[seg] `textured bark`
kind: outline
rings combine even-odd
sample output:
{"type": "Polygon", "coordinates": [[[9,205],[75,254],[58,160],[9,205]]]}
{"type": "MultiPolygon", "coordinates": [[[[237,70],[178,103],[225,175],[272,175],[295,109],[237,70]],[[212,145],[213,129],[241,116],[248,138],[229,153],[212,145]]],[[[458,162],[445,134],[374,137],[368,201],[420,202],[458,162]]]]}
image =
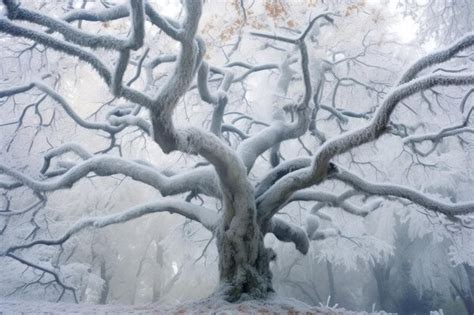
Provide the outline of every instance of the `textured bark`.
{"type": "Polygon", "coordinates": [[[274,259],[275,255],[273,251],[264,247],[263,238],[263,234],[256,220],[256,211],[255,206],[244,201],[240,200],[232,202],[228,199],[225,203],[226,213],[235,215],[231,217],[224,218],[218,228],[217,235],[217,244],[219,256],[220,289],[219,293],[224,295],[225,299],[232,302],[249,299],[261,299],[266,297],[268,293],[273,291],[272,284],[272,277],[269,265],[270,261],[274,259]],[[247,204],[248,208],[244,211],[234,208],[247,204]]]}

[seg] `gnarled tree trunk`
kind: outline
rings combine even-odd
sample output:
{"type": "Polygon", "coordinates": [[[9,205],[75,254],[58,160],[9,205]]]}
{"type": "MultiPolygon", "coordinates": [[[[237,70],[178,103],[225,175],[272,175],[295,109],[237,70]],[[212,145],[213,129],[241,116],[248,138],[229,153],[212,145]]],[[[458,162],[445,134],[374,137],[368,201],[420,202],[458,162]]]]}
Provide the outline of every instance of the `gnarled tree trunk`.
{"type": "Polygon", "coordinates": [[[249,184],[249,191],[245,194],[234,193],[224,195],[224,214],[217,229],[217,245],[219,256],[220,289],[219,293],[224,295],[225,299],[231,302],[251,298],[265,298],[272,289],[272,278],[269,265],[270,262],[275,256],[272,250],[264,247],[262,231],[257,222],[255,201],[252,197],[252,191],[249,184]]]}

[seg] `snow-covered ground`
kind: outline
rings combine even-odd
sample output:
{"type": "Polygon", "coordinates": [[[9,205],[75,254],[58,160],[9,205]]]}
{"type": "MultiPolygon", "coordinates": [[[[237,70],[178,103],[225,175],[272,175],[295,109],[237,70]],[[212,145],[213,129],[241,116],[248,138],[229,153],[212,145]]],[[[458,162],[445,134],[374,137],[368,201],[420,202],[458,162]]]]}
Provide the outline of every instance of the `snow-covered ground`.
{"type": "Polygon", "coordinates": [[[248,301],[238,304],[233,304],[220,300],[210,298],[178,305],[166,305],[152,304],[139,306],[117,305],[96,305],[40,302],[8,301],[0,301],[0,315],[7,315],[20,314],[31,315],[36,314],[40,315],[67,314],[105,314],[109,315],[118,314],[183,314],[219,314],[223,315],[240,314],[321,314],[328,315],[351,314],[370,314],[363,312],[351,312],[343,310],[324,307],[313,307],[294,299],[284,298],[275,298],[264,301],[248,301]]]}

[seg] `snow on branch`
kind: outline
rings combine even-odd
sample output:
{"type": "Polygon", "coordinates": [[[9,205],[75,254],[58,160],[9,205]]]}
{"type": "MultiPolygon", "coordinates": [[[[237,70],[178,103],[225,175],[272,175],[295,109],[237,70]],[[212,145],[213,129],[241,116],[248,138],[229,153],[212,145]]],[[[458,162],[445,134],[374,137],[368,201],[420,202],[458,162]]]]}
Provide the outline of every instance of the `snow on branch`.
{"type": "Polygon", "coordinates": [[[269,171],[258,184],[256,187],[256,192],[255,194],[257,198],[266,191],[277,181],[284,176],[296,170],[303,168],[309,167],[311,164],[311,158],[307,157],[301,157],[286,161],[280,164],[269,171]]]}
{"type": "Polygon", "coordinates": [[[391,115],[398,103],[404,99],[414,94],[436,86],[457,86],[470,85],[474,84],[474,73],[459,75],[443,75],[435,74],[424,76],[394,88],[386,97],[383,103],[376,112],[370,123],[366,126],[357,130],[351,131],[329,140],[317,151],[313,164],[313,174],[314,178],[313,183],[321,181],[329,162],[332,157],[346,152],[353,148],[375,140],[385,132],[389,123],[391,115]]]}
{"type": "Polygon", "coordinates": [[[203,61],[200,67],[198,72],[197,83],[198,90],[201,98],[204,101],[211,104],[217,104],[219,101],[219,97],[223,97],[225,95],[219,95],[218,93],[212,94],[209,89],[208,84],[208,80],[209,66],[207,62],[203,61]]]}
{"type": "Polygon", "coordinates": [[[326,13],[320,14],[313,18],[310,22],[306,28],[299,37],[298,39],[300,40],[304,40],[313,27],[316,21],[323,18],[327,21],[331,23],[335,22],[331,16],[336,14],[329,12],[326,13]]]}
{"type": "Polygon", "coordinates": [[[215,229],[217,221],[217,212],[183,201],[168,199],[163,199],[159,201],[134,207],[125,211],[100,217],[85,218],[78,221],[61,236],[55,239],[40,239],[27,243],[9,247],[0,251],[0,256],[9,255],[15,251],[30,248],[39,245],[46,245],[48,246],[64,244],[70,237],[87,228],[102,228],[107,226],[126,222],[149,214],[161,212],[177,213],[187,218],[200,223],[209,230],[212,231],[215,229]]]}
{"type": "Polygon", "coordinates": [[[128,81],[126,85],[129,86],[131,86],[133,82],[135,82],[140,76],[142,69],[143,64],[151,48],[147,47],[137,63],[136,64],[131,62],[131,63],[136,65],[136,72],[134,76],[128,81]]]}
{"type": "Polygon", "coordinates": [[[460,104],[460,111],[463,112],[464,112],[466,105],[468,98],[469,100],[470,94],[471,96],[474,92],[474,88],[472,89],[470,89],[465,95],[462,100],[460,104]]]}
{"type": "Polygon", "coordinates": [[[131,15],[131,23],[132,21],[131,31],[129,36],[129,40],[128,47],[132,49],[136,50],[143,46],[145,34],[145,11],[144,4],[145,0],[129,0],[130,9],[131,15]]]}
{"type": "Polygon", "coordinates": [[[393,196],[407,199],[430,210],[445,214],[449,217],[468,214],[474,212],[474,202],[456,203],[457,204],[443,202],[413,189],[402,185],[390,184],[374,183],[367,181],[356,175],[338,166],[337,171],[333,175],[333,177],[346,183],[361,191],[365,192],[372,195],[387,196],[393,196]]]}
{"type": "Polygon", "coordinates": [[[45,192],[68,188],[92,172],[100,176],[109,176],[115,174],[121,174],[148,185],[160,191],[163,196],[178,194],[191,191],[197,191],[212,196],[218,195],[215,190],[215,185],[212,185],[213,181],[213,173],[208,170],[199,170],[191,171],[187,174],[183,174],[167,177],[154,168],[140,163],[110,156],[95,156],[87,159],[72,167],[61,176],[56,178],[42,181],[36,180],[1,163],[0,164],[0,173],[11,177],[13,181],[0,181],[0,187],[13,189],[24,185],[35,191],[40,191],[45,192]]]}
{"type": "Polygon", "coordinates": [[[174,71],[159,91],[155,106],[151,110],[151,115],[154,139],[160,146],[165,153],[177,150],[183,152],[201,155],[214,166],[224,190],[233,193],[240,194],[244,201],[248,199],[251,191],[244,167],[235,152],[216,136],[199,128],[175,129],[172,119],[173,111],[181,97],[186,93],[202,60],[204,50],[203,41],[195,38],[203,4],[199,1],[192,1],[188,0],[185,5],[186,11],[186,17],[183,23],[184,34],[181,40],[181,51],[175,64],[174,71]]]}
{"type": "MultiPolygon", "coordinates": [[[[116,5],[108,8],[98,10],[78,9],[72,10],[62,17],[62,20],[70,23],[76,21],[105,22],[124,18],[130,16],[130,9],[135,9],[136,14],[138,14],[135,18],[140,20],[135,24],[139,33],[141,28],[141,21],[146,20],[141,17],[142,13],[142,6],[144,5],[144,12],[148,17],[151,23],[157,26],[173,39],[178,40],[179,32],[179,26],[177,22],[169,18],[163,17],[146,1],[141,1],[130,0],[129,4],[116,5]]],[[[132,21],[136,19],[132,17],[132,21]]]]}
{"type": "MultiPolygon", "coordinates": [[[[26,206],[21,209],[14,210],[10,208],[10,201],[8,198],[5,206],[0,210],[0,216],[7,217],[16,216],[24,214],[28,212],[32,212],[34,217],[37,212],[44,207],[47,201],[46,197],[43,195],[39,193],[35,193],[35,197],[36,196],[38,200],[26,206]]],[[[0,229],[0,234],[2,234],[2,232],[0,229]]],[[[0,188],[2,188],[1,185],[0,183],[0,188]]]]}
{"type": "Polygon", "coordinates": [[[277,69],[279,69],[279,65],[273,63],[269,64],[253,65],[247,64],[240,62],[232,62],[234,63],[227,64],[226,67],[240,66],[248,69],[248,70],[233,79],[232,83],[243,81],[246,78],[251,74],[257,72],[268,70],[277,69]]]}
{"type": "Polygon", "coordinates": [[[347,196],[346,194],[339,196],[329,193],[308,189],[294,192],[290,198],[289,198],[287,203],[298,201],[318,201],[327,204],[334,207],[338,207],[345,211],[354,215],[359,216],[365,217],[370,213],[379,208],[382,202],[381,200],[375,200],[369,203],[362,207],[357,206],[347,201],[346,202],[347,196]]]}
{"type": "Polygon", "coordinates": [[[55,101],[60,104],[69,116],[80,126],[87,129],[103,130],[104,131],[112,134],[118,132],[120,128],[113,126],[109,124],[92,122],[87,121],[81,118],[73,109],[65,99],[65,98],[49,87],[43,83],[38,81],[34,81],[33,85],[45,93],[55,101]]]}
{"type": "Polygon", "coordinates": [[[296,39],[284,36],[277,35],[271,34],[262,33],[258,32],[250,32],[251,35],[268,39],[285,42],[285,43],[296,44],[298,40],[296,39]]]}
{"type": "MultiPolygon", "coordinates": [[[[265,128],[255,135],[241,142],[237,151],[244,163],[249,173],[257,158],[266,151],[272,147],[286,140],[298,138],[304,134],[307,130],[310,122],[309,115],[309,102],[312,93],[311,82],[308,68],[309,64],[306,45],[303,41],[300,45],[301,63],[305,88],[305,93],[303,99],[299,105],[295,107],[296,120],[290,123],[284,121],[284,117],[279,117],[281,116],[277,111],[270,126],[265,128]]],[[[284,71],[280,71],[280,77],[287,75],[284,71]]]]}
{"type": "MultiPolygon", "coordinates": [[[[247,139],[241,143],[238,149],[239,154],[247,168],[249,172],[254,164],[257,157],[269,149],[288,139],[294,139],[304,134],[308,129],[310,121],[309,106],[313,91],[311,83],[311,79],[309,69],[309,58],[305,38],[311,28],[317,19],[325,17],[326,19],[333,20],[328,16],[332,13],[324,13],[314,18],[310,23],[307,28],[299,37],[294,39],[282,36],[272,35],[253,32],[251,34],[257,36],[286,42],[287,43],[295,44],[299,48],[302,73],[305,88],[303,98],[300,103],[294,108],[297,119],[292,123],[286,123],[276,119],[269,127],[264,129],[254,136],[247,139]]],[[[286,75],[283,70],[284,68],[280,67],[282,77],[286,75]]],[[[288,66],[291,61],[287,60],[286,66],[288,66]]],[[[236,64],[241,66],[246,64],[236,64]]]]}
{"type": "Polygon", "coordinates": [[[99,74],[104,79],[106,83],[110,83],[111,75],[108,69],[95,55],[79,47],[56,38],[44,33],[15,24],[6,19],[0,19],[0,32],[2,32],[14,36],[23,37],[34,41],[58,51],[77,57],[91,65],[99,74]]]}
{"type": "Polygon", "coordinates": [[[194,41],[202,10],[202,5],[200,1],[188,1],[185,6],[186,12],[186,17],[183,26],[183,35],[178,37],[181,44],[181,51],[177,59],[174,70],[170,77],[160,89],[155,104],[155,109],[168,113],[172,112],[181,96],[185,94],[194,76],[196,70],[197,62],[202,62],[197,58],[200,53],[203,57],[204,45],[203,41],[194,41]]]}
{"type": "Polygon", "coordinates": [[[198,88],[201,99],[208,103],[213,104],[215,108],[214,109],[211,122],[211,127],[210,129],[212,133],[220,137],[221,133],[221,129],[225,108],[228,102],[228,98],[227,93],[233,81],[234,76],[230,71],[222,70],[224,76],[220,85],[218,89],[215,93],[211,93],[208,86],[208,77],[209,67],[207,62],[203,61],[200,67],[198,72],[197,83],[198,88]]]}
{"type": "MultiPolygon", "coordinates": [[[[31,29],[13,23],[7,19],[0,19],[0,32],[2,32],[14,36],[26,38],[32,40],[45,46],[78,58],[92,66],[110,87],[112,83],[112,76],[111,72],[105,64],[94,54],[75,45],[56,38],[50,35],[31,29]]],[[[152,99],[143,93],[128,87],[123,87],[121,96],[122,96],[131,101],[146,107],[151,107],[153,103],[152,99]]]]}
{"type": "Polygon", "coordinates": [[[468,127],[467,125],[474,109],[474,107],[472,107],[461,124],[456,125],[449,127],[443,128],[439,131],[435,133],[431,133],[420,135],[410,135],[402,139],[405,144],[410,143],[420,143],[426,141],[431,141],[434,147],[438,146],[437,145],[443,138],[458,135],[464,133],[474,133],[474,127],[468,127]]]}
{"type": "MultiPolygon", "coordinates": [[[[400,101],[416,93],[430,88],[435,86],[468,85],[474,84],[474,74],[448,75],[433,74],[422,77],[401,85],[393,89],[391,93],[387,95],[382,105],[376,112],[372,120],[367,126],[360,129],[343,134],[338,137],[330,139],[321,146],[317,152],[310,169],[302,169],[289,174],[277,182],[265,193],[257,199],[257,203],[261,208],[259,215],[260,220],[266,220],[276,213],[280,204],[290,197],[293,192],[310,186],[318,183],[325,179],[333,171],[329,162],[333,157],[348,151],[353,148],[372,141],[381,136],[387,129],[391,114],[400,101]]],[[[442,212],[443,208],[437,206],[433,203],[434,208],[427,207],[432,210],[442,212]]],[[[423,203],[426,200],[420,199],[423,203]]]]}
{"type": "Polygon", "coordinates": [[[297,138],[305,133],[309,124],[307,112],[304,108],[303,110],[297,110],[297,119],[292,123],[288,123],[280,120],[274,119],[270,125],[251,137],[241,142],[237,150],[240,157],[244,162],[248,171],[251,170],[257,158],[266,151],[276,144],[280,143],[285,140],[297,138]]]}
{"type": "Polygon", "coordinates": [[[97,229],[112,225],[124,223],[146,215],[162,212],[176,213],[201,224],[210,231],[213,232],[217,223],[218,215],[215,211],[183,201],[168,199],[166,198],[159,201],[134,207],[125,211],[99,217],[85,218],[78,221],[59,237],[52,239],[38,239],[27,243],[6,247],[0,248],[0,255],[11,258],[27,266],[39,271],[52,276],[54,280],[62,289],[58,301],[61,299],[66,291],[71,291],[76,302],[78,302],[74,288],[66,284],[60,275],[59,270],[51,269],[39,264],[27,260],[17,255],[16,251],[20,251],[40,245],[52,246],[57,245],[61,246],[74,235],[88,228],[92,228],[97,229]]]}
{"type": "Polygon", "coordinates": [[[76,294],[76,289],[65,284],[59,276],[57,271],[49,269],[34,263],[18,256],[12,253],[7,253],[5,256],[9,257],[23,264],[24,265],[40,271],[47,274],[51,275],[54,279],[54,280],[62,289],[57,301],[60,301],[66,291],[70,291],[73,295],[74,301],[79,304],[79,301],[76,294]]]}
{"type": "Polygon", "coordinates": [[[25,85],[9,88],[11,89],[0,90],[0,98],[13,96],[14,95],[26,92],[34,88],[34,84],[32,83],[30,83],[25,85]]]}
{"type": "MultiPolygon", "coordinates": [[[[273,185],[273,186],[257,199],[257,203],[260,208],[259,216],[260,220],[266,220],[276,213],[280,204],[290,197],[293,192],[310,186],[319,183],[334,171],[329,162],[333,157],[348,151],[353,148],[372,141],[378,138],[386,131],[390,116],[397,104],[402,100],[416,93],[430,88],[435,86],[466,85],[474,84],[474,74],[452,75],[444,75],[434,74],[419,78],[396,87],[385,99],[382,105],[376,112],[372,120],[367,126],[357,130],[345,133],[338,137],[330,139],[321,146],[315,156],[311,167],[307,169],[302,169],[291,173],[284,177],[273,185]]],[[[431,210],[438,211],[436,207],[431,210]]]]}
{"type": "Polygon", "coordinates": [[[122,83],[123,81],[123,77],[129,62],[130,56],[130,50],[128,49],[124,49],[120,51],[118,60],[112,77],[111,90],[113,95],[116,96],[120,96],[123,87],[122,83]]]}
{"type": "Polygon", "coordinates": [[[100,22],[110,21],[122,18],[128,17],[129,15],[128,5],[125,4],[121,5],[117,5],[109,8],[97,10],[97,9],[92,10],[84,9],[76,9],[69,12],[62,18],[64,21],[71,22],[77,21],[79,20],[95,22],[102,21],[100,22]]]}
{"type": "Polygon", "coordinates": [[[250,32],[251,35],[268,39],[271,39],[284,42],[287,43],[296,44],[300,44],[306,37],[313,27],[315,23],[318,19],[324,18],[325,19],[331,23],[333,23],[333,18],[331,18],[331,15],[335,15],[336,14],[329,12],[325,12],[327,13],[320,14],[313,18],[310,22],[305,29],[297,38],[293,38],[279,35],[262,33],[258,32],[250,32]]]}
{"type": "Polygon", "coordinates": [[[300,227],[289,223],[282,220],[278,218],[273,218],[270,222],[268,229],[268,231],[276,236],[279,241],[286,242],[293,242],[297,250],[303,254],[307,254],[309,247],[309,241],[306,232],[300,227]]]}
{"type": "Polygon", "coordinates": [[[44,163],[40,171],[44,175],[49,168],[52,159],[59,156],[67,153],[72,152],[79,156],[81,159],[86,160],[93,157],[92,155],[79,145],[74,143],[68,143],[52,149],[44,155],[44,163]]]}
{"type": "Polygon", "coordinates": [[[102,130],[108,133],[112,136],[126,128],[128,126],[137,126],[147,133],[149,134],[151,128],[149,123],[142,118],[136,116],[137,112],[131,112],[130,114],[118,116],[113,114],[109,115],[108,119],[108,123],[103,123],[91,122],[83,119],[74,111],[72,106],[66,101],[66,99],[42,82],[38,81],[22,86],[16,87],[5,90],[0,90],[0,97],[9,96],[24,92],[35,87],[45,93],[55,101],[62,106],[62,107],[71,118],[80,126],[87,129],[98,130],[102,130]]]}
{"type": "Polygon", "coordinates": [[[4,180],[0,178],[0,188],[8,190],[12,190],[18,188],[22,186],[22,183],[18,181],[14,180],[4,180]]]}
{"type": "MultiPolygon", "coordinates": [[[[150,22],[155,25],[162,30],[167,35],[173,39],[180,41],[184,33],[184,31],[177,22],[172,20],[168,18],[163,17],[152,7],[148,1],[146,1],[145,6],[145,11],[148,17],[150,22]]],[[[201,2],[196,0],[195,2],[201,2]]]]}
{"type": "Polygon", "coordinates": [[[75,28],[66,22],[35,11],[32,11],[21,7],[21,5],[16,5],[8,6],[7,4],[9,20],[21,20],[26,21],[47,27],[52,31],[59,32],[68,41],[84,47],[111,49],[120,50],[128,47],[130,42],[126,39],[121,39],[108,35],[93,35],[79,29],[75,28]]]}
{"type": "Polygon", "coordinates": [[[455,43],[446,48],[432,53],[422,58],[417,61],[411,66],[405,72],[400,79],[398,85],[406,83],[412,80],[422,71],[430,66],[444,62],[450,59],[458,53],[474,45],[474,33],[470,33],[465,36],[459,40],[455,43]]]}

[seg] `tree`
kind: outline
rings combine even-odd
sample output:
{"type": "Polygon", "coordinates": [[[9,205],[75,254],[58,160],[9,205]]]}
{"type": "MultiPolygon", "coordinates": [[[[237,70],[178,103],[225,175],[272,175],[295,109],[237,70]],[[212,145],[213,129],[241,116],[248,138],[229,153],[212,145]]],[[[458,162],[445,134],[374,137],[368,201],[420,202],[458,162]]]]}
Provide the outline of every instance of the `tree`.
{"type": "MultiPolygon", "coordinates": [[[[270,48],[285,51],[281,64],[256,65],[229,59],[222,68],[206,62],[206,43],[198,33],[200,18],[206,6],[200,1],[188,0],[183,3],[184,17],[179,21],[161,15],[150,2],[138,0],[94,10],[85,8],[70,10],[59,18],[40,10],[29,9],[15,0],[2,0],[6,16],[0,17],[0,31],[10,36],[8,40],[19,38],[33,42],[30,50],[40,47],[58,52],[60,56],[71,56],[95,70],[86,74],[100,77],[113,95],[112,108],[103,115],[105,105],[97,111],[104,120],[98,122],[82,118],[68,100],[53,88],[57,78],[43,69],[40,78],[0,90],[0,98],[7,104],[14,104],[17,95],[41,91],[39,100],[28,106],[39,112],[40,126],[56,122],[54,114],[48,114],[51,123],[44,123],[40,105],[47,97],[57,103],[78,126],[106,135],[108,146],[93,154],[77,144],[68,143],[53,148],[45,153],[40,180],[2,162],[0,187],[8,192],[29,188],[36,196],[38,201],[20,210],[4,209],[8,216],[29,212],[35,225],[35,215],[44,204],[48,193],[69,188],[92,173],[101,178],[120,174],[150,186],[160,192],[162,198],[115,214],[81,219],[57,238],[37,237],[34,232],[29,240],[3,246],[0,254],[52,276],[64,290],[75,291],[54,270],[32,262],[20,254],[40,245],[60,246],[77,233],[87,228],[100,228],[159,212],[178,214],[201,224],[215,236],[219,259],[220,292],[229,302],[248,298],[264,298],[273,291],[270,264],[275,258],[275,251],[264,246],[264,235],[272,234],[281,241],[293,243],[298,251],[307,254],[310,241],[345,235],[336,228],[320,228],[320,217],[309,214],[305,230],[276,216],[289,203],[299,201],[318,201],[311,212],[316,215],[323,206],[331,205],[357,216],[365,216],[381,206],[382,201],[373,196],[413,203],[435,213],[446,223],[462,224],[474,209],[474,202],[446,202],[429,193],[398,184],[378,183],[357,174],[341,163],[348,156],[353,158],[355,150],[384,137],[392,137],[403,143],[415,158],[430,156],[444,139],[473,131],[468,125],[472,113],[465,88],[474,84],[474,75],[465,68],[455,72],[431,68],[446,63],[454,66],[459,59],[471,66],[469,56],[459,55],[474,46],[474,34],[470,33],[444,48],[419,59],[405,70],[388,93],[374,84],[369,85],[353,78],[337,76],[337,66],[346,62],[348,68],[377,43],[363,42],[364,51],[353,58],[347,52],[333,51],[331,61],[310,55],[311,48],[322,42],[321,34],[343,16],[339,13],[324,12],[314,16],[307,24],[298,29],[291,24],[272,33],[255,31],[247,35],[264,40],[270,48]],[[413,134],[419,127],[393,120],[393,113],[399,104],[430,91],[437,96],[441,87],[465,95],[459,109],[465,120],[456,125],[445,127],[434,133],[413,134]],[[139,130],[139,136],[149,137],[167,154],[179,152],[204,158],[199,164],[179,173],[165,172],[149,161],[122,159],[118,138],[130,129],[139,130]],[[271,122],[263,122],[239,111],[227,112],[231,97],[245,92],[245,87],[237,88],[251,74],[267,70],[279,70],[276,90],[268,95],[274,105],[271,122]],[[177,127],[174,117],[179,103],[187,97],[196,96],[196,88],[201,100],[214,106],[208,128],[177,127]],[[362,86],[375,99],[366,112],[347,110],[338,105],[337,90],[352,85],[362,86]],[[143,45],[161,33],[180,45],[177,55],[160,55],[150,60],[151,49],[143,45]],[[125,37],[84,29],[85,22],[101,22],[103,27],[124,18],[130,24],[125,37]],[[289,141],[299,141],[311,156],[290,158],[282,161],[281,153],[289,141]],[[321,131],[323,125],[318,118],[324,110],[340,129],[332,136],[321,131]],[[157,88],[153,69],[164,62],[173,62],[173,67],[157,88]],[[332,193],[318,189],[333,182],[350,186],[351,190],[332,193]],[[270,150],[270,170],[264,173],[254,168],[270,150]],[[55,169],[52,162],[70,153],[76,154],[80,161],[58,163],[55,169]],[[258,129],[241,130],[235,123],[248,119],[250,126],[261,125],[258,129]],[[134,83],[140,78],[144,69],[147,77],[142,87],[134,83]],[[314,153],[303,143],[318,140],[314,153]],[[230,114],[237,115],[232,124],[223,123],[230,114]],[[217,211],[211,208],[213,199],[222,203],[217,211]],[[423,151],[418,144],[432,143],[428,151],[423,151]],[[329,98],[326,89],[331,89],[331,106],[323,104],[329,98]],[[138,59],[131,58],[139,50],[144,51],[138,59]],[[117,106],[117,100],[127,101],[125,105],[117,106]],[[366,123],[349,123],[362,118],[366,123]],[[192,202],[203,197],[202,205],[192,202]],[[242,68],[246,71],[239,76],[237,68],[242,68]],[[299,64],[298,71],[291,66],[299,64]]],[[[277,16],[286,9],[283,1],[266,12],[277,16]]],[[[5,126],[21,126],[28,105],[18,120],[5,126]]],[[[237,6],[243,19],[249,18],[245,6],[237,6]]],[[[344,12],[346,17],[359,8],[355,3],[344,12]]],[[[245,33],[238,32],[237,48],[245,33]]]]}
{"type": "Polygon", "coordinates": [[[420,19],[424,20],[419,31],[419,35],[423,36],[444,42],[448,41],[452,41],[473,29],[473,25],[471,13],[474,8],[472,2],[468,1],[460,1],[438,2],[430,0],[426,2],[412,1],[403,1],[398,5],[402,6],[406,14],[411,16],[415,19],[420,19]]]}

